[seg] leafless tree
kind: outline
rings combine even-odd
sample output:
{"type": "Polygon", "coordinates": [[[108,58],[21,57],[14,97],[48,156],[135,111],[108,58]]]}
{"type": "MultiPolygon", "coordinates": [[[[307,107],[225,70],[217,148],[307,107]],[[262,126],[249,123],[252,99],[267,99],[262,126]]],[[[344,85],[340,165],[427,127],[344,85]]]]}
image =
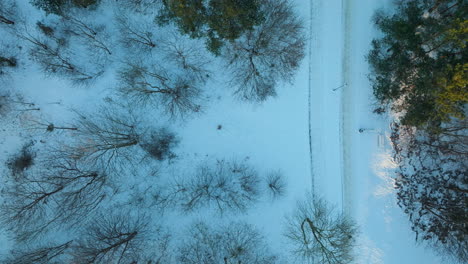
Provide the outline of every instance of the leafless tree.
{"type": "Polygon", "coordinates": [[[226,45],[226,49],[223,54],[233,75],[232,84],[238,88],[234,93],[242,99],[250,101],[263,101],[271,96],[275,96],[277,83],[284,80],[290,80],[299,66],[299,64],[304,55],[305,40],[302,23],[287,0],[267,0],[262,2],[260,13],[264,14],[264,21],[252,30],[248,31],[238,39],[231,42],[226,45]]]}
{"type": "Polygon", "coordinates": [[[134,150],[138,145],[140,137],[136,130],[137,120],[130,115],[120,113],[109,108],[101,108],[99,112],[93,116],[88,116],[78,113],[78,118],[74,125],[79,130],[75,131],[76,139],[72,145],[63,147],[63,150],[67,156],[93,164],[99,164],[105,168],[107,168],[115,162],[128,159],[131,155],[132,149],[134,150]]]}
{"type": "Polygon", "coordinates": [[[93,263],[97,264],[102,263],[151,263],[151,260],[146,259],[145,252],[151,249],[148,242],[150,231],[148,227],[150,220],[143,216],[133,216],[129,213],[111,213],[100,215],[94,219],[83,229],[83,233],[77,243],[73,248],[73,259],[75,263],[93,263]]]}
{"type": "Polygon", "coordinates": [[[260,264],[273,264],[278,262],[278,257],[271,253],[263,237],[253,226],[246,223],[238,222],[233,222],[223,226],[215,227],[211,227],[202,222],[195,222],[188,230],[188,234],[179,247],[177,261],[183,264],[197,264],[201,263],[210,264],[237,264],[241,263],[260,264]]]}
{"type": "Polygon", "coordinates": [[[159,36],[157,30],[157,26],[153,22],[141,21],[140,20],[136,21],[127,15],[122,13],[123,14],[118,14],[117,23],[121,36],[120,40],[124,47],[125,47],[132,53],[139,52],[137,53],[145,52],[149,52],[161,48],[161,36],[159,36]]]}
{"type": "Polygon", "coordinates": [[[107,54],[105,55],[112,55],[112,53],[108,43],[107,44],[107,39],[109,39],[109,35],[106,34],[104,25],[94,25],[79,18],[80,13],[73,15],[68,15],[62,16],[61,20],[64,33],[69,34],[74,37],[79,39],[84,45],[88,46],[91,50],[97,49],[107,54]]]}
{"type": "Polygon", "coordinates": [[[102,201],[107,196],[104,187],[108,176],[101,171],[90,169],[74,160],[67,157],[54,156],[48,161],[44,161],[45,168],[28,174],[23,177],[4,187],[3,194],[7,198],[1,207],[2,215],[0,219],[16,236],[19,241],[32,239],[42,234],[50,228],[62,225],[71,226],[86,218],[102,201]]]}
{"type": "MultiPolygon", "coordinates": [[[[22,50],[21,43],[14,33],[11,33],[15,31],[9,29],[3,30],[0,26],[0,33],[4,36],[0,42],[0,82],[9,83],[5,81],[11,80],[11,73],[20,67],[22,55],[22,50]]],[[[4,86],[6,84],[1,84],[4,86]]]]}
{"type": "Polygon", "coordinates": [[[32,111],[40,111],[41,109],[35,103],[27,101],[22,95],[18,94],[13,94],[9,91],[5,91],[0,94],[0,118],[6,117],[13,112],[22,113],[32,111]]]}
{"type": "Polygon", "coordinates": [[[64,260],[73,241],[69,241],[64,243],[58,244],[49,244],[41,246],[35,248],[27,247],[25,249],[17,250],[13,250],[10,257],[5,260],[5,264],[53,264],[64,263],[64,260]]]}
{"type": "Polygon", "coordinates": [[[197,40],[191,39],[187,36],[179,34],[180,32],[171,31],[166,33],[167,37],[161,41],[163,54],[167,61],[175,64],[175,66],[182,75],[186,75],[195,80],[201,84],[205,83],[209,77],[211,73],[207,70],[207,66],[210,62],[209,56],[211,56],[206,50],[204,46],[197,40]]]}
{"type": "Polygon", "coordinates": [[[177,145],[179,141],[176,135],[167,129],[163,127],[156,129],[152,128],[146,129],[139,128],[140,123],[133,113],[128,113],[124,108],[121,112],[117,107],[108,106],[100,108],[99,112],[93,116],[78,113],[78,118],[74,125],[78,129],[73,132],[75,136],[75,141],[71,144],[56,150],[57,152],[69,157],[88,164],[95,164],[113,173],[117,173],[116,169],[131,166],[145,158],[149,157],[160,161],[176,157],[172,151],[177,145]]]}
{"type": "Polygon", "coordinates": [[[51,75],[64,76],[76,84],[87,84],[99,77],[104,71],[104,66],[101,59],[97,57],[90,58],[86,60],[82,50],[73,45],[71,46],[68,38],[58,30],[48,25],[39,22],[37,25],[43,35],[36,35],[30,34],[28,29],[26,28],[19,33],[20,38],[25,40],[31,45],[30,54],[32,58],[38,62],[44,72],[51,75]]]}
{"type": "Polygon", "coordinates": [[[214,207],[220,214],[227,210],[244,211],[248,209],[260,196],[259,187],[260,180],[257,171],[250,165],[244,162],[240,162],[220,160],[213,165],[209,164],[201,164],[195,171],[193,176],[188,176],[179,177],[167,193],[162,195],[158,199],[163,205],[166,203],[175,203],[174,205],[181,208],[185,212],[191,212],[204,207],[214,207]]]}
{"type": "Polygon", "coordinates": [[[145,104],[150,104],[159,107],[171,117],[173,118],[186,116],[187,114],[200,111],[199,101],[201,97],[201,91],[194,80],[189,75],[175,74],[155,65],[149,67],[141,66],[132,63],[128,63],[119,73],[121,84],[120,90],[123,96],[140,103],[145,104]]]}
{"type": "Polygon", "coordinates": [[[280,171],[272,171],[266,175],[265,179],[267,186],[267,190],[270,195],[272,199],[276,199],[286,194],[287,184],[287,183],[282,172],[280,171]]]}
{"type": "Polygon", "coordinates": [[[71,131],[75,131],[79,129],[78,128],[71,125],[57,125],[53,123],[55,122],[50,122],[42,117],[38,117],[34,116],[26,120],[27,124],[26,126],[28,129],[35,130],[39,130],[50,133],[59,130],[71,131]]]}
{"type": "Polygon", "coordinates": [[[298,202],[297,207],[293,215],[287,218],[287,228],[284,234],[294,248],[293,253],[304,260],[314,263],[341,264],[352,263],[354,258],[352,253],[355,242],[355,238],[357,231],[356,224],[349,218],[342,214],[334,212],[332,207],[324,200],[320,198],[314,198],[309,194],[305,200],[298,202]]]}

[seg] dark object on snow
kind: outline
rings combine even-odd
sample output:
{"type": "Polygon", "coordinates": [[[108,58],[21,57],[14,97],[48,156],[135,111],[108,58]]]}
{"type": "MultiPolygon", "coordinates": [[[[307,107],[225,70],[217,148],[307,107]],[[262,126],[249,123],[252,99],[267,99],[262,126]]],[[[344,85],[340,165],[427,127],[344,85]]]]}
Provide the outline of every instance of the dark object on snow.
{"type": "Polygon", "coordinates": [[[383,107],[378,107],[374,109],[373,112],[374,113],[380,115],[386,112],[385,108],[383,107]]]}
{"type": "Polygon", "coordinates": [[[23,146],[20,153],[12,157],[7,161],[7,165],[8,167],[11,171],[13,175],[14,176],[18,175],[22,173],[27,169],[31,167],[34,164],[35,152],[32,151],[31,148],[34,144],[33,140],[23,146]]]}

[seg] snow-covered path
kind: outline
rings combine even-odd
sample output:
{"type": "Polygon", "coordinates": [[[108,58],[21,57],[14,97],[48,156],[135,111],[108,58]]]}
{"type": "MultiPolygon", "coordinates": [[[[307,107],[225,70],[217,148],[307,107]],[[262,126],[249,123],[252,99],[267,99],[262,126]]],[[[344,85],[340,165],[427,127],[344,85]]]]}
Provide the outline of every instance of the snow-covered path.
{"type": "Polygon", "coordinates": [[[311,3],[311,12],[310,73],[310,115],[312,170],[315,194],[320,190],[319,194],[336,204],[341,204],[341,172],[340,148],[339,113],[340,99],[338,91],[334,93],[333,89],[342,85],[341,67],[342,61],[342,17],[341,3],[337,1],[317,0],[311,3]]]}
{"type": "Polygon", "coordinates": [[[359,256],[357,263],[444,263],[429,250],[416,246],[407,218],[396,204],[391,178],[391,163],[389,159],[390,147],[387,141],[379,141],[379,134],[388,136],[388,126],[389,120],[372,114],[372,106],[373,98],[371,86],[368,79],[369,67],[365,57],[370,48],[371,40],[379,35],[372,22],[372,17],[376,10],[392,8],[392,0],[311,0],[310,78],[309,82],[310,96],[310,127],[313,188],[317,195],[323,196],[356,220],[360,226],[361,232],[356,252],[359,256]],[[358,133],[359,128],[370,128],[377,132],[358,133]]]}

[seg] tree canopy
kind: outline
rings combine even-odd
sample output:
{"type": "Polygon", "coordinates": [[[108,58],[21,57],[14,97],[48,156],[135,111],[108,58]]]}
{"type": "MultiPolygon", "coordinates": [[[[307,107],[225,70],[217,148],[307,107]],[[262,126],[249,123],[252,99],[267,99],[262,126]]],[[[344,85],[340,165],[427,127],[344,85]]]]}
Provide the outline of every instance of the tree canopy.
{"type": "Polygon", "coordinates": [[[420,128],[436,126],[453,118],[465,118],[465,112],[464,108],[468,100],[468,92],[466,88],[468,77],[466,60],[468,55],[466,44],[468,37],[468,23],[467,16],[468,4],[464,1],[433,0],[401,1],[394,16],[381,13],[376,15],[375,20],[376,26],[385,34],[382,38],[373,40],[372,45],[368,58],[373,70],[371,78],[373,84],[374,94],[379,102],[383,104],[392,103],[393,110],[403,113],[402,123],[420,128]]]}
{"type": "Polygon", "coordinates": [[[224,41],[230,41],[239,38],[242,33],[251,29],[262,22],[263,16],[260,10],[260,1],[256,0],[163,0],[163,9],[161,13],[158,17],[158,22],[163,23],[174,22],[184,34],[188,34],[192,37],[197,38],[206,37],[209,50],[218,55],[222,46],[224,41]]]}

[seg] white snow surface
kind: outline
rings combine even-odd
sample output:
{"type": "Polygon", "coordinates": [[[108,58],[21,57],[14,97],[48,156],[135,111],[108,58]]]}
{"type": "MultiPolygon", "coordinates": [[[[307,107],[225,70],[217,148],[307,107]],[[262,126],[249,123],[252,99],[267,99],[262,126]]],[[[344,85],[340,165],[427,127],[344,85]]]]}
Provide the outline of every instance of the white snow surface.
{"type": "MultiPolygon", "coordinates": [[[[229,95],[230,91],[223,80],[218,80],[208,88],[215,90],[220,97],[212,96],[211,102],[202,114],[183,123],[173,124],[182,139],[178,153],[184,166],[193,165],[193,161],[214,158],[246,158],[263,172],[279,169],[286,175],[288,182],[287,196],[275,202],[265,201],[248,211],[246,215],[228,215],[212,220],[224,222],[244,218],[259,228],[265,235],[274,251],[284,255],[287,263],[301,263],[286,254],[287,245],[282,235],[285,216],[294,209],[296,201],[303,198],[308,191],[312,191],[314,195],[323,197],[335,204],[337,209],[355,218],[361,228],[356,252],[358,256],[357,263],[372,263],[407,264],[420,263],[430,264],[443,263],[431,251],[415,244],[408,220],[396,203],[396,199],[392,189],[392,172],[391,149],[387,139],[380,147],[378,143],[379,135],[387,136],[390,119],[372,114],[372,91],[368,79],[369,67],[364,57],[369,50],[371,39],[379,36],[371,20],[374,11],[380,8],[392,10],[392,0],[294,0],[295,6],[303,19],[309,40],[308,51],[293,84],[283,84],[278,92],[278,96],[260,105],[251,105],[237,101],[229,95]],[[372,129],[378,132],[358,132],[359,128],[372,129]]],[[[13,89],[24,93],[26,98],[41,106],[44,116],[54,121],[68,121],[71,116],[69,108],[96,109],[112,85],[112,77],[106,75],[92,87],[72,87],[67,81],[44,77],[34,65],[25,65],[23,69],[16,74],[9,86],[13,89]],[[58,106],[50,102],[62,102],[58,106]]],[[[0,159],[2,163],[20,148],[24,131],[18,130],[14,124],[8,124],[0,133],[0,159]]],[[[0,253],[5,254],[12,245],[6,232],[0,232],[0,253]]],[[[210,221],[215,216],[198,214],[193,217],[210,221]]],[[[223,69],[217,68],[217,75],[224,76],[223,69]]],[[[37,12],[33,16],[27,15],[32,19],[37,19],[37,12]]],[[[177,226],[173,230],[180,231],[184,229],[177,226]]],[[[191,220],[181,220],[178,224],[191,220]]]]}

